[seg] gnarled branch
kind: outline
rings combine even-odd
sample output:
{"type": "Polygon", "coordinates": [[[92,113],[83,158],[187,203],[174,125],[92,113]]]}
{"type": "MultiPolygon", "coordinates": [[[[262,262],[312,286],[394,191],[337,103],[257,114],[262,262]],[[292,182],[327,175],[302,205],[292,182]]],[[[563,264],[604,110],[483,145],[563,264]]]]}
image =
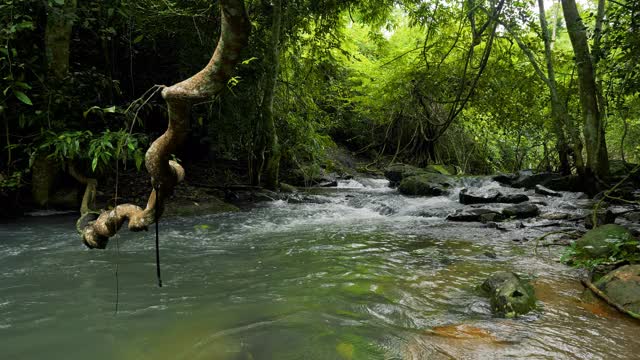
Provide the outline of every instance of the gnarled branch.
{"type": "Polygon", "coordinates": [[[210,61],[205,68],[187,80],[163,89],[162,95],[168,105],[169,123],[166,132],[154,141],[146,153],[145,164],[151,177],[153,188],[145,208],[130,204],[117,205],[112,211],[103,211],[97,220],[91,222],[81,231],[84,244],[91,248],[105,248],[110,237],[114,236],[126,220],[130,231],[144,231],[161,216],[164,210],[165,201],[173,192],[176,185],[184,179],[184,170],[177,162],[169,160],[170,156],[185,139],[189,128],[190,109],[194,103],[209,99],[223,90],[240,58],[240,52],[247,46],[250,27],[243,0],[220,0],[220,5],[222,18],[221,33],[216,49],[210,61]]]}

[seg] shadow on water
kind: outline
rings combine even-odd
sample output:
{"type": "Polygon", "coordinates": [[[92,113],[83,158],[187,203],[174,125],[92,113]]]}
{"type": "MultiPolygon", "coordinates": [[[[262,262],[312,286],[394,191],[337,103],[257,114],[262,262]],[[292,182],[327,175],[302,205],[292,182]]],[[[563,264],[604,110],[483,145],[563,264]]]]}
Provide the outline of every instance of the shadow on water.
{"type": "Polygon", "coordinates": [[[415,198],[403,197],[378,180],[344,182],[339,189],[315,191],[313,203],[270,202],[241,213],[166,219],[161,222],[161,246],[165,287],[156,288],[152,233],[118,235],[119,253],[112,242],[107,251],[85,251],[74,233],[73,217],[63,216],[32,219],[0,227],[0,340],[5,358],[26,359],[56,358],[77,359],[365,359],[589,358],[594,359],[633,358],[640,350],[635,324],[603,306],[580,303],[581,290],[575,271],[556,263],[558,249],[533,257],[533,244],[511,240],[540,235],[529,229],[505,232],[472,224],[447,223],[443,217],[461,207],[453,197],[415,198]],[[494,318],[477,286],[495,270],[514,270],[534,280],[540,308],[532,314],[513,320],[494,318]],[[116,263],[119,271],[119,313],[114,316],[116,263]]]}

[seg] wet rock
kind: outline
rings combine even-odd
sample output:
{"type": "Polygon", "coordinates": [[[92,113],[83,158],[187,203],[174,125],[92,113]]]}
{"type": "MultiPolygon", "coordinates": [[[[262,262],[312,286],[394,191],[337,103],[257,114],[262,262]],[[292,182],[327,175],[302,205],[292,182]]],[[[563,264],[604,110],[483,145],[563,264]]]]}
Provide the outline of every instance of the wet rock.
{"type": "Polygon", "coordinates": [[[598,227],[585,233],[582,238],[575,242],[576,254],[576,258],[582,260],[607,259],[622,250],[630,254],[640,251],[637,247],[640,243],[635,239],[630,231],[624,227],[613,224],[606,224],[598,227]]]}
{"type": "Polygon", "coordinates": [[[398,186],[403,179],[409,177],[426,173],[426,171],[422,169],[410,165],[402,164],[395,164],[388,167],[384,170],[384,175],[389,181],[392,187],[398,186]]]}
{"type": "Polygon", "coordinates": [[[500,183],[506,185],[512,185],[514,181],[518,178],[518,174],[500,174],[493,177],[492,176],[492,180],[500,183]]]}
{"type": "Polygon", "coordinates": [[[428,173],[422,173],[424,174],[407,177],[402,180],[398,188],[399,192],[405,195],[434,196],[446,195],[448,192],[448,188],[453,187],[455,183],[452,178],[440,174],[428,173]]]}
{"type": "Polygon", "coordinates": [[[545,213],[540,216],[542,219],[555,221],[560,220],[565,220],[569,218],[570,214],[566,213],[556,212],[552,212],[550,213],[545,213]]]}
{"type": "Polygon", "coordinates": [[[472,204],[495,203],[501,194],[497,191],[493,191],[487,194],[480,194],[471,192],[465,188],[459,192],[459,203],[467,205],[472,204]]]}
{"type": "Polygon", "coordinates": [[[548,196],[558,197],[562,197],[562,194],[558,192],[554,191],[543,186],[538,184],[538,185],[535,186],[535,193],[538,194],[548,196]]]}
{"type": "Polygon", "coordinates": [[[451,221],[460,222],[478,222],[499,221],[503,219],[503,215],[493,210],[485,209],[470,209],[468,210],[459,210],[454,213],[447,216],[447,220],[451,221]]]}
{"type": "Polygon", "coordinates": [[[497,203],[510,203],[515,204],[522,203],[528,201],[529,201],[529,197],[523,194],[506,194],[508,195],[499,194],[499,195],[496,200],[497,203]]]}
{"type": "Polygon", "coordinates": [[[565,176],[553,178],[541,184],[551,190],[558,191],[563,191],[576,192],[585,190],[584,181],[579,176],[575,175],[569,175],[565,176]]]}
{"type": "Polygon", "coordinates": [[[495,191],[491,191],[485,194],[478,193],[474,193],[465,188],[460,191],[459,196],[459,202],[466,205],[473,204],[500,203],[512,203],[516,204],[528,201],[529,199],[526,195],[522,194],[509,194],[505,195],[499,192],[495,191]]]}
{"type": "Polygon", "coordinates": [[[294,186],[284,183],[280,183],[280,191],[284,193],[293,193],[297,192],[297,188],[294,186]]]}
{"type": "Polygon", "coordinates": [[[437,173],[450,176],[452,175],[456,175],[457,171],[456,167],[452,165],[436,164],[426,165],[425,170],[428,172],[437,173]]]}
{"type": "Polygon", "coordinates": [[[502,214],[507,217],[511,218],[512,217],[519,219],[523,219],[535,217],[540,213],[539,209],[536,205],[528,203],[522,203],[524,204],[519,204],[507,207],[508,208],[503,209],[502,214]]]}
{"type": "Polygon", "coordinates": [[[546,173],[548,172],[540,173],[534,173],[530,170],[525,170],[520,172],[518,178],[513,181],[511,185],[512,187],[521,188],[534,189],[535,185],[542,184],[544,185],[552,180],[560,177],[560,175],[553,173],[546,173]]]}
{"type": "Polygon", "coordinates": [[[338,185],[338,181],[336,180],[327,180],[329,181],[324,181],[317,184],[316,186],[319,187],[337,187],[338,185]]]}
{"type": "Polygon", "coordinates": [[[626,220],[631,222],[640,224],[640,211],[637,211],[633,212],[627,213],[623,216],[626,220]]]}
{"type": "Polygon", "coordinates": [[[483,254],[487,257],[492,259],[496,259],[497,258],[497,254],[491,251],[485,251],[483,254]]]}
{"type": "Polygon", "coordinates": [[[620,305],[627,310],[640,315],[640,265],[625,265],[607,274],[593,284],[602,291],[614,302],[620,305]]]}
{"type": "Polygon", "coordinates": [[[535,308],[536,301],[534,287],[526,280],[524,280],[514,273],[510,272],[497,272],[492,275],[482,284],[481,288],[489,295],[490,299],[491,308],[494,313],[501,316],[513,317],[527,313],[535,308]]]}
{"type": "MultiPolygon", "coordinates": [[[[596,222],[598,226],[609,224],[613,224],[615,222],[617,215],[608,209],[606,210],[598,210],[596,217],[596,222]]],[[[585,228],[590,229],[594,229],[594,224],[593,211],[591,211],[586,213],[585,222],[585,228]]]]}

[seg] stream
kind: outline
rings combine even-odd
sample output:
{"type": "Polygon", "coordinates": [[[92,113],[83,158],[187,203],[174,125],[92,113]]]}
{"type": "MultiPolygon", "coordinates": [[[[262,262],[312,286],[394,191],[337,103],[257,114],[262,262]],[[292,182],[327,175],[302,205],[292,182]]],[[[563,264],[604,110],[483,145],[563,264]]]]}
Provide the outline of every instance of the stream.
{"type": "MultiPolygon", "coordinates": [[[[0,225],[0,348],[3,359],[447,359],[625,359],[638,358],[640,347],[637,324],[605,306],[581,304],[580,272],[558,263],[563,247],[541,247],[534,256],[535,240],[553,228],[533,226],[545,220],[524,221],[524,229],[515,221],[506,221],[499,230],[476,223],[447,222],[446,215],[464,207],[457,202],[457,195],[425,198],[403,196],[387,186],[386,180],[360,179],[339,182],[339,188],[309,190],[298,203],[281,200],[261,203],[240,212],[182,218],[167,218],[160,221],[160,233],[163,287],[156,286],[154,232],[138,233],[120,232],[105,251],[88,251],[77,238],[74,215],[38,216],[0,225]],[[477,288],[489,274],[499,270],[512,270],[532,280],[539,300],[537,311],[515,319],[493,317],[487,299],[477,288]]],[[[546,199],[545,212],[570,207],[578,201],[575,194],[565,193],[562,198],[546,199]]],[[[477,189],[510,191],[489,180],[478,180],[472,185],[477,189]]]]}

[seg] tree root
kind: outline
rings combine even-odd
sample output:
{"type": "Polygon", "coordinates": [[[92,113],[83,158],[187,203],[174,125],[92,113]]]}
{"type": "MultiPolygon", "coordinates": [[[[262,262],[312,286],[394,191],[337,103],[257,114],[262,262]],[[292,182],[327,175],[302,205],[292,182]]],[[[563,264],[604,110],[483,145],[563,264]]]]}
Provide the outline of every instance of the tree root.
{"type": "MultiPolygon", "coordinates": [[[[165,200],[171,196],[176,185],[184,179],[184,169],[176,162],[168,159],[185,140],[189,127],[190,109],[193,104],[211,98],[223,90],[240,58],[241,51],[247,46],[250,29],[250,24],[245,9],[243,0],[220,0],[222,18],[221,33],[216,49],[208,65],[202,70],[187,80],[163,89],[162,95],[168,106],[169,122],[166,132],[152,143],[145,155],[145,165],[150,175],[153,188],[144,209],[136,205],[130,204],[117,205],[112,211],[102,211],[96,221],[91,221],[81,230],[83,243],[90,248],[106,248],[109,238],[115,235],[124,223],[128,220],[128,230],[133,231],[143,231],[159,219],[164,210],[165,200]]],[[[87,219],[88,212],[80,217],[79,223],[87,219]]]]}

